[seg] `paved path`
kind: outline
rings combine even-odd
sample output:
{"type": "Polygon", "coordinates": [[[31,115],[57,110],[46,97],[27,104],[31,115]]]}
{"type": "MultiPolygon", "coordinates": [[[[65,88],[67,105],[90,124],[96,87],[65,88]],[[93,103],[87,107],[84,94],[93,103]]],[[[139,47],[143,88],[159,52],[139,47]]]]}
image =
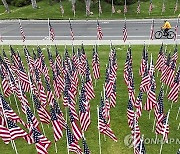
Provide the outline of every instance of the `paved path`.
{"type": "MultiPolygon", "coordinates": [[[[97,41],[96,28],[97,24],[95,20],[75,20],[71,21],[73,30],[74,31],[75,39],[74,44],[78,44],[84,42],[84,44],[92,44],[96,43],[101,44],[109,44],[110,40],[115,44],[125,44],[122,40],[123,35],[122,31],[124,24],[124,20],[100,20],[99,22],[102,28],[103,34],[104,34],[103,41],[97,41]]],[[[145,42],[148,43],[158,44],[164,42],[168,44],[174,43],[174,41],[165,39],[157,40],[153,41],[149,41],[150,29],[152,20],[148,19],[140,20],[139,18],[134,20],[127,20],[128,41],[125,43],[137,44],[141,44],[145,42]]],[[[26,40],[25,44],[54,44],[54,43],[50,42],[48,36],[48,27],[47,20],[22,20],[21,23],[26,36],[26,40]]],[[[24,44],[21,40],[21,36],[20,33],[18,20],[0,20],[0,33],[4,41],[0,44],[24,44]]],[[[69,27],[69,21],[65,20],[54,20],[50,22],[55,31],[56,39],[55,43],[57,44],[72,44],[69,27]]],[[[162,26],[164,19],[155,19],[155,31],[159,29],[162,26]]],[[[177,19],[169,19],[172,25],[173,30],[177,22],[177,19]]],[[[179,34],[178,37],[179,40],[179,34]]]]}

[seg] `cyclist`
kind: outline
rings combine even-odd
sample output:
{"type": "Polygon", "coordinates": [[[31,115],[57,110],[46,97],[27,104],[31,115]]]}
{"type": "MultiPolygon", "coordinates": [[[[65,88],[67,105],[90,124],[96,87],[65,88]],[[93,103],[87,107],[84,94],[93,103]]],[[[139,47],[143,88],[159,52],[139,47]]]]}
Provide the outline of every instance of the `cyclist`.
{"type": "Polygon", "coordinates": [[[166,36],[169,29],[171,29],[171,24],[166,20],[164,20],[164,25],[161,27],[164,31],[164,35],[166,36]]]}

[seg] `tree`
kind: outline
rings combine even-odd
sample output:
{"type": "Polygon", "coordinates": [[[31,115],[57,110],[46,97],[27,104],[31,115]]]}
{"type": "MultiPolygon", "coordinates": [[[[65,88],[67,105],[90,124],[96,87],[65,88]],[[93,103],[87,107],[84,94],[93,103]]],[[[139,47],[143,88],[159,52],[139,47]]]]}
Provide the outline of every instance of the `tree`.
{"type": "Polygon", "coordinates": [[[7,0],[2,0],[2,2],[7,12],[10,13],[10,10],[7,2],[5,1],[7,0]]]}
{"type": "Polygon", "coordinates": [[[31,0],[32,6],[35,10],[37,7],[37,5],[36,0],[31,0]]]}

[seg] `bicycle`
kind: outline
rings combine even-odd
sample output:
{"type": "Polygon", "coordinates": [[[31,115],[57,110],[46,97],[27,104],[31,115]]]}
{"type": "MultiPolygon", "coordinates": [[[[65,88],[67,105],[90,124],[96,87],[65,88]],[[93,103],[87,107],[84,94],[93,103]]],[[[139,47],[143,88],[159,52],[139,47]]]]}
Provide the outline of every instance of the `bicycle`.
{"type": "Polygon", "coordinates": [[[169,31],[165,33],[163,29],[156,31],[155,36],[156,39],[161,39],[162,37],[163,36],[164,36],[169,39],[173,39],[175,36],[175,35],[174,31],[170,30],[169,31]]]}

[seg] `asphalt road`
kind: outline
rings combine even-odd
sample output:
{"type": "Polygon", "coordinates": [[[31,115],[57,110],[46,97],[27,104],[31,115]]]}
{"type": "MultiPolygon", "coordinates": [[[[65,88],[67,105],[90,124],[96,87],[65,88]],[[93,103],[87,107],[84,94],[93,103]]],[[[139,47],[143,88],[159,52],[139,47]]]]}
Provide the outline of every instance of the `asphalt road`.
{"type": "MultiPolygon", "coordinates": [[[[26,40],[48,40],[48,21],[46,20],[22,20],[21,23],[26,36],[26,40]]],[[[97,40],[97,21],[93,20],[85,21],[87,20],[75,20],[71,22],[75,38],[75,40],[97,40]]],[[[128,36],[128,40],[147,40],[149,39],[152,20],[146,19],[142,20],[128,20],[126,21],[128,36]]],[[[123,34],[122,30],[124,25],[124,20],[100,20],[99,22],[102,29],[104,35],[103,40],[122,40],[123,34]]],[[[2,36],[3,40],[21,40],[21,36],[19,26],[18,20],[9,21],[7,20],[0,20],[0,33],[2,36]]],[[[55,32],[55,39],[58,40],[71,40],[70,30],[69,25],[69,21],[61,20],[53,20],[52,19],[51,24],[55,32]]],[[[160,29],[162,25],[164,20],[162,19],[155,19],[155,31],[160,29]]],[[[177,23],[177,19],[171,19],[169,20],[173,28],[173,31],[177,23]]],[[[178,37],[179,39],[179,34],[178,37]]]]}

